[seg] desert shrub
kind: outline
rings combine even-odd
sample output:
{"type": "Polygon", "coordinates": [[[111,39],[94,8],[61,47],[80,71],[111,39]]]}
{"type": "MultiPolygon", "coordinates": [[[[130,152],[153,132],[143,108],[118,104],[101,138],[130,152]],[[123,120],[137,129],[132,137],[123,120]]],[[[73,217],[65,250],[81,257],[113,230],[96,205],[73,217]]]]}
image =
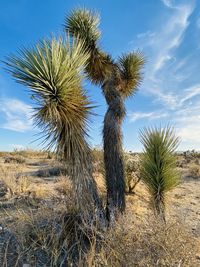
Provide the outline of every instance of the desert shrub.
{"type": "Polygon", "coordinates": [[[7,156],[8,152],[0,151],[0,157],[4,157],[7,156]]]}
{"type": "Polygon", "coordinates": [[[23,156],[18,155],[14,156],[10,155],[6,157],[5,158],[4,163],[10,163],[23,164],[27,161],[26,160],[23,156]]]}
{"type": "Polygon", "coordinates": [[[19,239],[23,249],[23,253],[24,263],[31,264],[31,266],[60,266],[57,261],[59,257],[62,250],[62,246],[59,242],[61,238],[60,236],[62,228],[60,227],[64,225],[59,224],[60,215],[55,216],[51,209],[42,208],[34,214],[31,210],[24,211],[20,210],[17,212],[18,219],[15,225],[11,225],[13,232],[15,232],[19,239]]]}
{"type": "Polygon", "coordinates": [[[0,197],[3,197],[7,194],[8,190],[7,186],[6,186],[5,182],[1,181],[0,182],[0,197]]]}
{"type": "Polygon", "coordinates": [[[144,151],[141,160],[141,165],[140,172],[141,178],[148,190],[150,194],[151,198],[151,203],[153,207],[155,212],[161,219],[165,220],[165,197],[166,193],[178,185],[180,179],[180,175],[177,170],[176,163],[176,157],[174,153],[178,145],[179,141],[174,132],[172,128],[168,127],[162,129],[154,127],[156,128],[147,128],[140,132],[140,139],[144,147],[144,151]]]}
{"type": "Polygon", "coordinates": [[[189,155],[190,153],[191,157],[195,158],[199,158],[200,157],[200,153],[196,151],[194,149],[190,151],[189,150],[189,155]]]}
{"type": "Polygon", "coordinates": [[[189,163],[195,159],[196,160],[197,158],[197,161],[200,157],[200,152],[194,150],[194,149],[192,150],[188,150],[184,152],[183,153],[184,158],[186,159],[187,163],[189,163]]]}
{"type": "Polygon", "coordinates": [[[182,159],[177,159],[177,165],[176,163],[177,167],[181,168],[185,168],[186,167],[188,162],[186,161],[188,160],[182,159]]]}
{"type": "Polygon", "coordinates": [[[44,177],[59,176],[67,174],[67,169],[62,166],[53,166],[55,167],[41,169],[37,171],[36,175],[39,177],[44,177]]]}
{"type": "Polygon", "coordinates": [[[25,148],[27,149],[16,149],[12,152],[10,152],[10,155],[15,156],[22,156],[22,157],[31,159],[36,158],[47,158],[48,153],[46,151],[40,150],[36,150],[29,148],[25,148]]]}
{"type": "Polygon", "coordinates": [[[30,187],[31,181],[30,177],[26,176],[19,176],[17,179],[16,184],[17,182],[17,192],[18,194],[22,194],[27,192],[29,187],[30,187]]]}
{"type": "Polygon", "coordinates": [[[130,267],[134,266],[143,267],[150,267],[154,266],[163,267],[168,267],[177,266],[186,267],[190,266],[197,267],[200,262],[197,258],[198,252],[198,243],[184,227],[181,223],[173,220],[168,222],[168,225],[158,223],[155,219],[152,218],[147,221],[135,222],[130,223],[130,213],[128,216],[120,219],[122,220],[105,236],[103,245],[100,251],[95,255],[93,266],[112,266],[119,267],[123,266],[130,267]]]}
{"type": "Polygon", "coordinates": [[[140,267],[153,267],[151,266],[166,267],[178,266],[185,267],[195,267],[199,266],[198,251],[198,244],[196,239],[185,228],[182,224],[180,219],[174,220],[168,219],[168,225],[159,223],[153,218],[135,220],[129,210],[124,216],[120,217],[116,224],[111,228],[106,231],[101,231],[94,226],[88,225],[82,222],[72,201],[65,203],[65,207],[55,206],[52,208],[44,205],[36,210],[18,210],[17,215],[17,220],[10,226],[12,230],[17,236],[22,246],[26,262],[32,266],[36,266],[36,261],[42,262],[44,266],[66,266],[109,267],[113,266],[118,267],[124,266],[129,267],[135,266],[140,267]],[[65,265],[59,265],[63,259],[65,265]]]}
{"type": "Polygon", "coordinates": [[[200,167],[196,165],[194,165],[194,164],[190,166],[189,171],[189,176],[194,177],[192,178],[196,178],[200,177],[200,167]]]}
{"type": "Polygon", "coordinates": [[[45,201],[45,199],[51,199],[54,195],[54,193],[52,189],[46,186],[46,184],[42,184],[38,185],[32,185],[29,189],[29,198],[37,202],[38,201],[45,201]]]}
{"type": "Polygon", "coordinates": [[[139,182],[140,181],[139,170],[139,162],[132,159],[130,159],[127,157],[125,157],[125,178],[126,192],[128,193],[132,193],[134,190],[136,186],[139,182]]]}
{"type": "MultiPolygon", "coordinates": [[[[67,202],[65,208],[70,212],[65,214],[64,210],[59,207],[55,210],[45,206],[36,211],[37,212],[19,210],[17,223],[11,225],[12,230],[18,236],[23,248],[25,261],[32,266],[57,266],[61,267],[70,266],[81,266],[78,261],[82,261],[86,257],[90,247],[90,240],[92,240],[94,235],[92,227],[83,223],[80,216],[72,203],[69,208],[67,202]]],[[[89,265],[81,265],[85,267],[89,265]]]]}
{"type": "Polygon", "coordinates": [[[28,192],[28,189],[31,183],[31,181],[30,177],[21,175],[18,175],[18,168],[14,168],[16,169],[13,171],[6,169],[8,168],[2,168],[4,167],[0,166],[0,180],[4,185],[7,188],[8,196],[12,197],[12,196],[16,195],[20,195],[28,192]]]}
{"type": "Polygon", "coordinates": [[[71,183],[69,178],[65,176],[62,176],[58,178],[56,182],[56,190],[61,194],[66,196],[67,195],[68,195],[71,188],[71,183]]]}

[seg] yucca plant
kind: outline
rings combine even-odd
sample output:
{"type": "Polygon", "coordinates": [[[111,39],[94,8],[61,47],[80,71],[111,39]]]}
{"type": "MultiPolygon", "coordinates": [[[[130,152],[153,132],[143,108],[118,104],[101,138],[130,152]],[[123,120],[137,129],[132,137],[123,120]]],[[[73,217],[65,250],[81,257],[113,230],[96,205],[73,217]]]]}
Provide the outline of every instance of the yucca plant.
{"type": "Polygon", "coordinates": [[[179,143],[179,139],[176,135],[172,127],[168,127],[164,128],[146,128],[140,132],[140,140],[144,147],[144,150],[141,159],[140,175],[142,180],[146,186],[150,194],[151,198],[151,202],[153,206],[155,212],[158,217],[165,221],[165,203],[166,193],[171,190],[178,185],[180,177],[179,173],[176,167],[176,157],[174,153],[179,143]]]}
{"type": "Polygon", "coordinates": [[[86,9],[75,9],[70,15],[66,17],[65,24],[66,31],[70,33],[73,38],[84,41],[84,47],[89,55],[88,63],[86,69],[89,79],[95,84],[100,85],[108,105],[108,109],[104,121],[103,133],[104,151],[104,160],[107,191],[107,204],[108,216],[111,220],[111,217],[115,218],[115,214],[119,212],[123,212],[125,208],[125,189],[124,166],[123,160],[122,137],[121,125],[125,114],[125,109],[124,102],[125,98],[133,95],[142,79],[141,70],[144,64],[144,57],[138,52],[133,52],[123,55],[116,61],[99,47],[99,41],[101,34],[99,28],[100,19],[98,14],[86,9]]]}
{"type": "Polygon", "coordinates": [[[91,105],[85,92],[82,87],[82,81],[84,77],[83,71],[89,57],[88,53],[84,49],[84,44],[80,42],[75,41],[52,38],[51,40],[45,40],[41,41],[35,46],[29,49],[21,49],[18,54],[9,56],[6,61],[7,69],[10,72],[17,82],[22,83],[30,89],[31,96],[36,104],[33,117],[36,126],[39,126],[44,136],[44,141],[47,142],[47,149],[55,148],[57,153],[67,166],[75,189],[76,195],[77,203],[83,214],[92,214],[91,210],[100,211],[101,207],[101,202],[98,195],[96,184],[92,176],[92,165],[90,149],[86,141],[86,132],[87,120],[91,110],[91,105]]]}

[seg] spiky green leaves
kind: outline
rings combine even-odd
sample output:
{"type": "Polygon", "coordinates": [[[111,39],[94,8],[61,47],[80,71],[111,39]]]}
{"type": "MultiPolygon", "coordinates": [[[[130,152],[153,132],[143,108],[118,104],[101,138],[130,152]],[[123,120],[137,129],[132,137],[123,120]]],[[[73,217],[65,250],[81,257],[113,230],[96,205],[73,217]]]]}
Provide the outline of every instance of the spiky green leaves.
{"type": "Polygon", "coordinates": [[[155,208],[158,213],[163,212],[165,200],[165,194],[179,183],[179,174],[176,168],[176,159],[174,153],[178,145],[179,141],[174,132],[173,128],[169,127],[161,129],[162,128],[147,128],[140,132],[140,139],[144,147],[144,151],[142,156],[140,173],[142,181],[144,182],[152,198],[155,208]]]}
{"type": "Polygon", "coordinates": [[[71,46],[69,41],[65,41],[61,39],[57,40],[55,39],[41,41],[36,46],[29,49],[24,48],[19,51],[18,55],[12,55],[8,57],[6,62],[8,71],[15,77],[17,81],[29,87],[33,94],[38,98],[45,99],[52,98],[56,101],[60,100],[66,97],[70,92],[74,92],[74,90],[79,90],[82,79],[81,73],[88,59],[88,55],[83,48],[83,43],[75,41],[71,46]]]}
{"type": "Polygon", "coordinates": [[[100,31],[98,27],[99,25],[99,15],[96,13],[86,9],[75,9],[70,15],[66,17],[65,24],[65,29],[67,33],[69,32],[72,37],[76,39],[84,41],[85,49],[90,55],[86,69],[88,76],[92,81],[93,83],[98,84],[102,84],[107,77],[109,77],[111,72],[113,63],[109,55],[108,55],[101,50],[98,45],[98,41],[100,37],[100,31]]]}
{"type": "Polygon", "coordinates": [[[84,9],[76,9],[72,11],[70,15],[66,17],[65,24],[65,28],[67,32],[68,32],[73,36],[79,37],[81,39],[85,41],[85,44],[89,50],[93,50],[94,47],[96,47],[96,44],[100,37],[99,22],[100,19],[98,14],[91,11],[83,8],[84,9]]]}
{"type": "Polygon", "coordinates": [[[30,49],[23,49],[19,51],[18,55],[12,55],[8,57],[6,62],[8,71],[14,76],[17,81],[29,87],[37,106],[35,110],[35,123],[41,127],[46,137],[50,141],[49,145],[55,145],[59,151],[65,154],[65,158],[71,158],[75,149],[83,150],[85,145],[84,137],[85,125],[90,108],[88,100],[84,92],[81,87],[81,83],[83,78],[83,69],[88,59],[88,54],[84,51],[84,47],[83,43],[75,41],[71,44],[69,40],[65,41],[62,39],[57,40],[55,39],[40,42],[34,47],[30,49]]]}
{"type": "Polygon", "coordinates": [[[132,95],[135,91],[141,82],[142,80],[142,69],[144,65],[145,61],[144,56],[139,52],[133,52],[131,53],[122,55],[119,59],[118,64],[122,74],[122,81],[121,92],[124,97],[128,97],[132,95]]]}

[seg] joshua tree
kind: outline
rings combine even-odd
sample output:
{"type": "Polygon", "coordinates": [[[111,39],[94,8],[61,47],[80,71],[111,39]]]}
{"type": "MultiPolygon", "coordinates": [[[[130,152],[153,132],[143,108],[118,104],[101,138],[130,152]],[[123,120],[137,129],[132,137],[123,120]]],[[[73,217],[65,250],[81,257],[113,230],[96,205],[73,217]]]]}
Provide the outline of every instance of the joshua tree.
{"type": "Polygon", "coordinates": [[[40,42],[33,48],[20,50],[18,55],[12,55],[7,58],[7,69],[17,81],[29,87],[32,97],[36,103],[34,118],[35,125],[39,126],[45,136],[45,141],[48,141],[47,149],[54,147],[66,164],[76,192],[77,203],[84,214],[88,217],[88,213],[91,215],[95,211],[101,211],[101,202],[99,198],[96,185],[92,176],[91,155],[90,150],[86,141],[86,126],[88,115],[90,114],[91,106],[81,84],[83,77],[83,69],[90,56],[84,50],[84,45],[80,42],[66,40],[53,38],[52,40],[45,40],[40,42]]]}
{"type": "Polygon", "coordinates": [[[102,51],[98,43],[101,35],[98,27],[99,25],[99,16],[91,11],[84,9],[76,9],[66,18],[65,25],[66,31],[70,33],[73,38],[84,41],[84,47],[89,55],[88,63],[86,69],[88,76],[94,84],[101,86],[103,94],[104,94],[108,107],[104,120],[103,134],[104,148],[104,160],[106,177],[107,193],[107,207],[109,219],[115,217],[116,212],[123,212],[125,208],[125,185],[123,159],[122,137],[121,126],[125,113],[124,100],[132,95],[135,91],[141,80],[141,69],[144,63],[144,57],[138,52],[134,52],[122,55],[116,62],[106,53],[102,51]]]}
{"type": "Polygon", "coordinates": [[[144,151],[141,160],[141,165],[140,172],[141,178],[148,190],[150,194],[151,198],[151,202],[157,216],[165,221],[165,199],[166,193],[175,187],[179,182],[179,174],[176,167],[176,157],[174,154],[179,142],[179,140],[176,136],[173,129],[169,127],[163,129],[157,128],[147,128],[140,132],[140,139],[144,147],[144,151]]]}

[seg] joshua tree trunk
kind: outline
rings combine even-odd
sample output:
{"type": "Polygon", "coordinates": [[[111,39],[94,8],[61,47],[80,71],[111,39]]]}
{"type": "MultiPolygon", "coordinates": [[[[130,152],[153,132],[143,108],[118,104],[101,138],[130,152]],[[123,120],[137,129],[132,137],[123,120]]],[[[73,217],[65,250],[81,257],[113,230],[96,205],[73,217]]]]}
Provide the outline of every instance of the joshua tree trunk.
{"type": "Polygon", "coordinates": [[[105,96],[108,105],[108,109],[105,116],[104,121],[103,133],[104,149],[104,160],[106,176],[107,196],[107,215],[110,222],[114,220],[118,212],[123,212],[125,209],[125,187],[124,170],[123,157],[122,138],[122,134],[121,127],[122,121],[125,115],[125,109],[123,99],[118,90],[114,79],[110,79],[104,83],[103,88],[103,92],[105,96]]]}
{"type": "Polygon", "coordinates": [[[88,168],[81,167],[77,159],[77,163],[75,163],[72,174],[72,178],[75,190],[76,196],[76,200],[79,207],[83,216],[89,223],[93,224],[94,221],[98,221],[103,222],[105,218],[104,217],[104,213],[102,203],[98,193],[96,183],[93,178],[92,174],[88,171],[88,168]]]}
{"type": "MultiPolygon", "coordinates": [[[[101,225],[105,224],[105,219],[103,207],[102,202],[99,196],[96,183],[93,177],[93,169],[91,157],[90,150],[86,142],[83,141],[82,146],[78,145],[77,149],[73,149],[72,153],[68,157],[64,156],[67,163],[68,170],[72,180],[73,185],[75,192],[76,203],[81,211],[82,217],[87,223],[92,224],[98,221],[101,225]]],[[[74,136],[75,138],[75,133],[74,136]]]]}

